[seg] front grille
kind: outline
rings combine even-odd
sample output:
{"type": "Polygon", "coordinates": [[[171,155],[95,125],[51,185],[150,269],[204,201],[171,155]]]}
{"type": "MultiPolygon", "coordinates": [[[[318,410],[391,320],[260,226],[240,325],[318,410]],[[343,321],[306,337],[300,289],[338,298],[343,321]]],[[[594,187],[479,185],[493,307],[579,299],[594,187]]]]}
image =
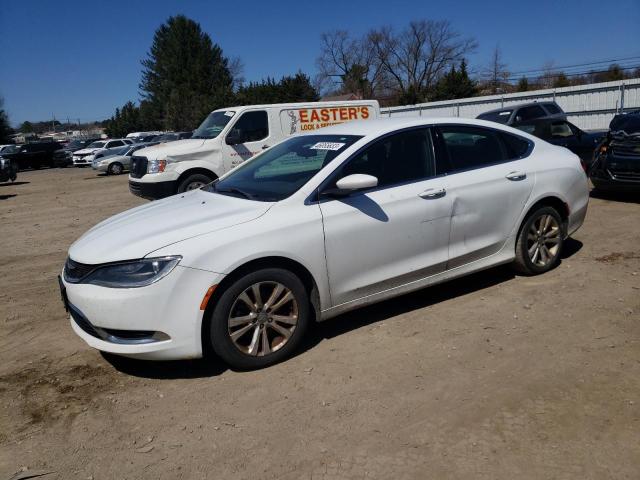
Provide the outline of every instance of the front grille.
{"type": "Polygon", "coordinates": [[[634,170],[626,170],[610,169],[609,172],[612,178],[617,180],[630,181],[635,181],[640,182],[640,170],[632,171],[634,170]]]}
{"type": "Polygon", "coordinates": [[[640,143],[635,145],[631,144],[612,144],[612,151],[615,155],[629,157],[640,157],[640,143]]]}
{"type": "Polygon", "coordinates": [[[78,262],[73,261],[69,256],[65,264],[64,273],[65,280],[71,283],[76,283],[80,281],[84,278],[97,267],[94,265],[83,264],[78,262]]]}
{"type": "Polygon", "coordinates": [[[141,185],[139,183],[130,181],[129,183],[129,187],[130,191],[132,194],[140,196],[142,191],[141,185]]]}
{"type": "Polygon", "coordinates": [[[70,305],[70,313],[73,319],[78,326],[86,333],[96,338],[102,338],[90,322],[78,311],[74,307],[70,305]]]}
{"type": "Polygon", "coordinates": [[[132,156],[131,161],[130,174],[132,178],[140,178],[144,176],[147,172],[147,168],[148,160],[145,156],[132,156]]]}

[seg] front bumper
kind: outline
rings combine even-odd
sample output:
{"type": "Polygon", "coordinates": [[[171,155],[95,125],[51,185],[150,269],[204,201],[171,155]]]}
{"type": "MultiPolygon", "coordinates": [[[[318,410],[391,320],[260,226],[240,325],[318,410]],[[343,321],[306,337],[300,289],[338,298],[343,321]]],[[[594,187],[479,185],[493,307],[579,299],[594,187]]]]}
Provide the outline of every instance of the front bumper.
{"type": "Polygon", "coordinates": [[[172,181],[154,182],[142,182],[129,179],[129,188],[131,193],[140,197],[152,200],[164,198],[173,195],[177,192],[177,181],[173,180],[172,181]]]}
{"type": "Polygon", "coordinates": [[[72,161],[74,166],[80,166],[91,165],[93,160],[93,158],[89,158],[89,156],[85,157],[82,157],[74,156],[72,161]]]}
{"type": "Polygon", "coordinates": [[[608,155],[597,158],[589,172],[589,176],[595,188],[606,191],[633,192],[640,192],[640,157],[636,156],[618,156],[611,153],[606,154],[608,155]]]}
{"type": "Polygon", "coordinates": [[[98,350],[131,357],[153,360],[167,360],[202,357],[201,325],[204,312],[199,309],[207,290],[221,281],[223,275],[185,267],[177,266],[169,275],[148,287],[134,288],[110,288],[87,284],[71,284],[62,279],[71,312],[70,321],[74,332],[88,344],[98,350]]]}

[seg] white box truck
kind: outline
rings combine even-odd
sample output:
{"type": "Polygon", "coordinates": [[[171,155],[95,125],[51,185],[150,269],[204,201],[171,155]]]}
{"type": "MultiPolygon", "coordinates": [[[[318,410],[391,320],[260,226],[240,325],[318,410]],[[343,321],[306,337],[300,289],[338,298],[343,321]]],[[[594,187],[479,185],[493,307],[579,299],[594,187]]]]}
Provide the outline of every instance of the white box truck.
{"type": "Polygon", "coordinates": [[[379,103],[372,100],[357,101],[319,102],[242,106],[217,110],[211,113],[189,139],[162,144],[139,150],[132,158],[129,179],[130,192],[145,198],[157,199],[200,187],[215,180],[239,164],[291,135],[312,131],[328,126],[349,121],[374,119],[380,116],[379,103]]]}

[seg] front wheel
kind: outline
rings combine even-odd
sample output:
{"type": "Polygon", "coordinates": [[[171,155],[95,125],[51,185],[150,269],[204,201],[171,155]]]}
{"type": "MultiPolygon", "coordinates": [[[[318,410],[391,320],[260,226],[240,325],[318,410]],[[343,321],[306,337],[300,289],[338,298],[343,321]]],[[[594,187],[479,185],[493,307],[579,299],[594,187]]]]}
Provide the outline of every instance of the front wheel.
{"type": "Polygon", "coordinates": [[[309,297],[303,284],[297,276],[288,270],[272,268],[257,271],[246,275],[230,285],[218,299],[212,315],[210,341],[215,353],[233,368],[244,370],[266,367],[289,357],[299,346],[309,323],[311,311],[309,297]]]}
{"type": "Polygon", "coordinates": [[[544,206],[535,210],[528,216],[520,230],[517,240],[514,265],[515,269],[526,275],[536,275],[549,271],[559,263],[564,241],[564,231],[562,219],[559,214],[553,207],[544,206]]]}
{"type": "Polygon", "coordinates": [[[206,175],[198,173],[189,175],[179,184],[178,189],[178,193],[183,193],[191,190],[198,189],[212,182],[212,179],[206,175]]]}
{"type": "Polygon", "coordinates": [[[108,168],[107,173],[111,175],[118,175],[122,174],[123,170],[123,165],[117,162],[113,162],[115,163],[110,164],[108,168]]]}

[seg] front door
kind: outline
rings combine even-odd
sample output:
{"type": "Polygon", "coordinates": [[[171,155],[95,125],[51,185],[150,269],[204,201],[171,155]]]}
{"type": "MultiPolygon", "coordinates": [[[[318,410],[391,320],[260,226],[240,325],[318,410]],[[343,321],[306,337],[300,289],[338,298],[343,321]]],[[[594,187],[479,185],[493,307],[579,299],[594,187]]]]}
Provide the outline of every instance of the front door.
{"type": "Polygon", "coordinates": [[[223,160],[225,167],[225,171],[231,169],[271,145],[272,129],[269,128],[269,124],[267,111],[263,110],[250,110],[242,113],[235,121],[228,132],[223,143],[223,160]]]}
{"type": "Polygon", "coordinates": [[[394,134],[374,143],[365,150],[349,160],[347,164],[336,172],[335,181],[348,175],[356,173],[374,175],[378,180],[377,187],[342,198],[321,197],[320,206],[323,219],[328,276],[330,280],[332,304],[336,306],[444,271],[446,264],[451,202],[442,190],[442,179],[434,178],[434,160],[429,129],[421,128],[394,134]]]}

